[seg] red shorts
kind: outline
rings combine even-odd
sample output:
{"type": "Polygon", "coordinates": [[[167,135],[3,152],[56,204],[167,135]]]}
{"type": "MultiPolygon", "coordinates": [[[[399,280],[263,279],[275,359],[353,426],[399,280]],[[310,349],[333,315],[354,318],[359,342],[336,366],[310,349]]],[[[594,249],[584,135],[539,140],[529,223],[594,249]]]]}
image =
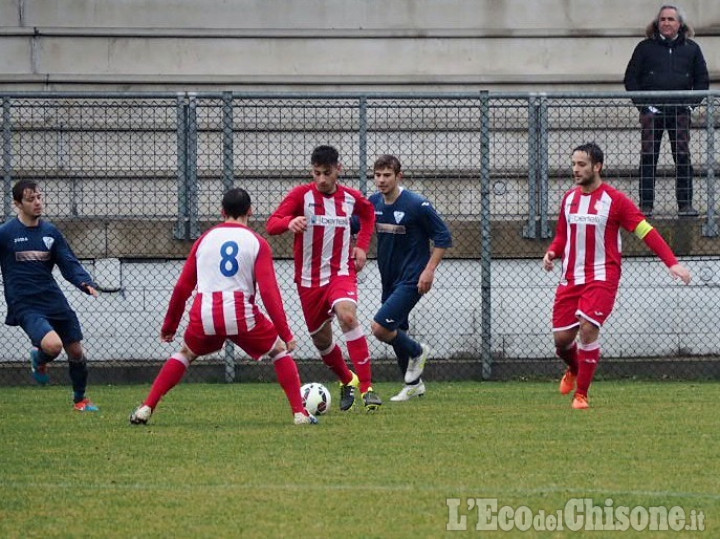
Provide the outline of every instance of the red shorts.
{"type": "Polygon", "coordinates": [[[278,338],[278,333],[273,323],[262,313],[258,312],[255,318],[256,324],[251,330],[235,335],[205,335],[201,320],[190,322],[184,335],[185,344],[194,353],[199,356],[210,354],[221,349],[226,339],[236,344],[249,355],[257,361],[272,350],[278,338]]]}
{"type": "Polygon", "coordinates": [[[604,281],[595,281],[582,285],[559,285],[556,292],[552,319],[553,331],[559,331],[566,330],[579,325],[578,317],[584,318],[598,327],[602,326],[614,307],[618,289],[618,284],[604,281]]]}
{"type": "Polygon", "coordinates": [[[307,327],[311,335],[317,333],[327,321],[332,320],[334,304],[343,300],[351,301],[357,304],[357,279],[353,276],[336,276],[327,285],[319,287],[306,287],[298,286],[298,292],[307,327]]]}

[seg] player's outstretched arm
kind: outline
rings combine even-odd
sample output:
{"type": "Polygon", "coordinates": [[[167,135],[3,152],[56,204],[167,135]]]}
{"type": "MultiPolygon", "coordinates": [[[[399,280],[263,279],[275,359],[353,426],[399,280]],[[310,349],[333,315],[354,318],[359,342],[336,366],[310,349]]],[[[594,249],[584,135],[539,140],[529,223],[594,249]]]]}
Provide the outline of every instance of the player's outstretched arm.
{"type": "Polygon", "coordinates": [[[99,293],[95,287],[87,283],[83,282],[80,287],[83,290],[88,294],[93,296],[94,297],[98,297],[99,293]]]}
{"type": "Polygon", "coordinates": [[[687,285],[691,282],[691,276],[690,272],[686,267],[681,264],[677,263],[670,267],[669,270],[674,279],[680,279],[683,283],[687,285]]]}
{"type": "Polygon", "coordinates": [[[283,303],[282,298],[277,279],[272,256],[272,251],[267,241],[261,238],[260,246],[255,263],[256,284],[268,315],[275,326],[279,336],[285,343],[289,343],[295,339],[290,329],[283,303]]]}
{"type": "Polygon", "coordinates": [[[680,279],[684,284],[689,284],[691,280],[691,275],[689,271],[686,267],[679,263],[673,252],[667,243],[657,230],[652,227],[645,219],[639,223],[633,233],[643,240],[667,266],[674,279],[680,279]]]}

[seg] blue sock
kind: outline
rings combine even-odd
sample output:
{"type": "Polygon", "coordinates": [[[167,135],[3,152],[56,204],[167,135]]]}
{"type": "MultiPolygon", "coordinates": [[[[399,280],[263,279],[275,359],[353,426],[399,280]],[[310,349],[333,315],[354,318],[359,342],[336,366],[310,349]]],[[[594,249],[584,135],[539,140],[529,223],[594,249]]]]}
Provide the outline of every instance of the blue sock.
{"type": "Polygon", "coordinates": [[[55,358],[45,353],[41,347],[38,347],[38,360],[39,364],[43,364],[48,363],[54,360],[55,358]]]}
{"type": "Polygon", "coordinates": [[[74,402],[77,403],[82,401],[85,397],[88,375],[87,363],[84,357],[79,361],[69,361],[69,373],[74,393],[74,402]]]}
{"type": "Polygon", "coordinates": [[[406,351],[396,344],[394,339],[391,344],[395,353],[397,359],[397,363],[399,367],[402,376],[406,372],[408,365],[410,356],[408,355],[406,351]]]}
{"type": "Polygon", "coordinates": [[[422,352],[422,347],[418,342],[412,339],[404,332],[400,330],[397,330],[397,335],[390,343],[394,350],[398,360],[398,364],[403,375],[407,369],[409,358],[419,356],[422,352]]]}

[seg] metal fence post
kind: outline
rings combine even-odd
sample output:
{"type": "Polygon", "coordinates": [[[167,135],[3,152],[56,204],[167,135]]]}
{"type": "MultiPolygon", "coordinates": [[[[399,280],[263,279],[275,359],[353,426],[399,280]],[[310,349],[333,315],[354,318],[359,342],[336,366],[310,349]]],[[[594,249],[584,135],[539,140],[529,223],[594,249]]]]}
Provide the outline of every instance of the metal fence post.
{"type": "Polygon", "coordinates": [[[178,162],[178,215],[174,234],[176,239],[196,239],[200,236],[199,227],[198,201],[197,148],[198,141],[197,132],[197,97],[195,93],[178,93],[177,98],[177,140],[178,162]]]}
{"type": "Polygon", "coordinates": [[[365,195],[367,195],[367,128],[368,124],[367,115],[367,98],[363,95],[359,100],[359,170],[359,190],[365,195]]]}
{"type": "MultiPolygon", "coordinates": [[[[231,92],[224,92],[222,97],[223,101],[222,112],[222,127],[223,131],[222,144],[223,166],[223,190],[226,191],[234,187],[234,163],[233,154],[234,150],[233,131],[234,122],[233,113],[233,97],[231,92]]],[[[236,381],[235,356],[235,346],[231,341],[226,341],[224,349],[224,362],[225,366],[224,375],[226,384],[236,381]]]]}
{"type": "Polygon", "coordinates": [[[480,172],[481,188],[481,314],[481,349],[482,379],[490,379],[492,372],[492,320],[491,297],[491,217],[490,190],[490,119],[489,96],[488,92],[483,92],[481,96],[481,119],[480,123],[481,135],[481,168],[480,172]]]}
{"type": "Polygon", "coordinates": [[[11,117],[11,99],[4,96],[3,101],[3,182],[4,186],[3,207],[3,214],[6,218],[11,215],[12,203],[12,196],[11,192],[12,184],[12,140],[11,117]]]}
{"type": "Polygon", "coordinates": [[[547,96],[543,94],[540,97],[539,106],[537,110],[537,116],[538,144],[536,158],[539,162],[538,175],[539,199],[540,212],[539,233],[540,238],[549,238],[552,234],[548,221],[549,203],[549,175],[548,134],[549,128],[548,124],[547,103],[547,96]]]}
{"type": "Polygon", "coordinates": [[[234,185],[234,136],[233,97],[231,92],[223,92],[222,122],[223,136],[222,142],[223,164],[223,187],[225,191],[231,189],[234,185]]]}
{"type": "Polygon", "coordinates": [[[707,179],[707,220],[702,229],[702,235],[709,237],[714,237],[718,236],[718,229],[715,217],[715,206],[716,202],[715,189],[715,179],[714,170],[716,165],[715,150],[715,131],[714,127],[715,121],[715,101],[712,96],[708,96],[707,101],[706,133],[707,141],[706,157],[707,179]]]}
{"type": "Polygon", "coordinates": [[[188,161],[187,170],[188,192],[188,215],[189,219],[188,226],[188,239],[196,239],[200,236],[199,219],[198,180],[197,167],[198,145],[197,106],[197,93],[188,93],[187,116],[187,123],[188,131],[186,140],[187,144],[187,157],[188,161]]]}
{"type": "Polygon", "coordinates": [[[178,93],[176,100],[177,147],[177,178],[178,200],[178,214],[174,232],[175,239],[188,239],[188,213],[187,206],[188,202],[187,185],[187,119],[186,121],[187,113],[184,93],[178,93]]]}
{"type": "Polygon", "coordinates": [[[528,211],[528,219],[527,223],[523,228],[523,237],[533,239],[537,237],[537,191],[538,173],[539,137],[538,118],[539,114],[538,109],[538,98],[536,94],[530,94],[528,102],[528,211]]]}

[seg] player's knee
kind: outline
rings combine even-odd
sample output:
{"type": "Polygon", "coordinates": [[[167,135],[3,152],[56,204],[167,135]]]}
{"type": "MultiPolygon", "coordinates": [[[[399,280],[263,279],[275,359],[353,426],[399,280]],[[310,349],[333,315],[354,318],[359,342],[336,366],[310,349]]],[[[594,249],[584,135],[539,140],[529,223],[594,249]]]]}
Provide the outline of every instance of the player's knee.
{"type": "Polygon", "coordinates": [[[283,354],[286,350],[286,348],[285,344],[282,340],[278,339],[273,347],[269,353],[269,358],[274,358],[279,355],[283,354]]]}
{"type": "Polygon", "coordinates": [[[374,337],[383,342],[388,342],[392,339],[394,332],[389,330],[380,324],[373,321],[371,325],[371,331],[374,337]]]}
{"type": "Polygon", "coordinates": [[[85,364],[88,362],[84,353],[80,353],[79,355],[75,354],[75,355],[68,354],[68,362],[76,364],[85,364]]]}
{"type": "Polygon", "coordinates": [[[62,342],[58,341],[51,341],[47,342],[44,340],[41,346],[43,352],[48,356],[55,358],[60,355],[63,348],[62,342]]]}
{"type": "Polygon", "coordinates": [[[585,321],[580,324],[579,335],[580,342],[586,344],[594,342],[598,339],[600,330],[600,328],[594,324],[588,321],[585,321]]]}
{"type": "Polygon", "coordinates": [[[323,334],[316,334],[312,336],[312,340],[314,345],[319,351],[323,351],[329,348],[333,343],[332,334],[328,337],[323,334]]]}
{"type": "Polygon", "coordinates": [[[337,318],[340,325],[344,332],[358,325],[357,314],[353,311],[346,310],[337,313],[337,318]]]}
{"type": "Polygon", "coordinates": [[[191,350],[186,344],[184,344],[181,349],[179,353],[187,360],[189,366],[195,359],[197,359],[198,355],[191,350]]]}

